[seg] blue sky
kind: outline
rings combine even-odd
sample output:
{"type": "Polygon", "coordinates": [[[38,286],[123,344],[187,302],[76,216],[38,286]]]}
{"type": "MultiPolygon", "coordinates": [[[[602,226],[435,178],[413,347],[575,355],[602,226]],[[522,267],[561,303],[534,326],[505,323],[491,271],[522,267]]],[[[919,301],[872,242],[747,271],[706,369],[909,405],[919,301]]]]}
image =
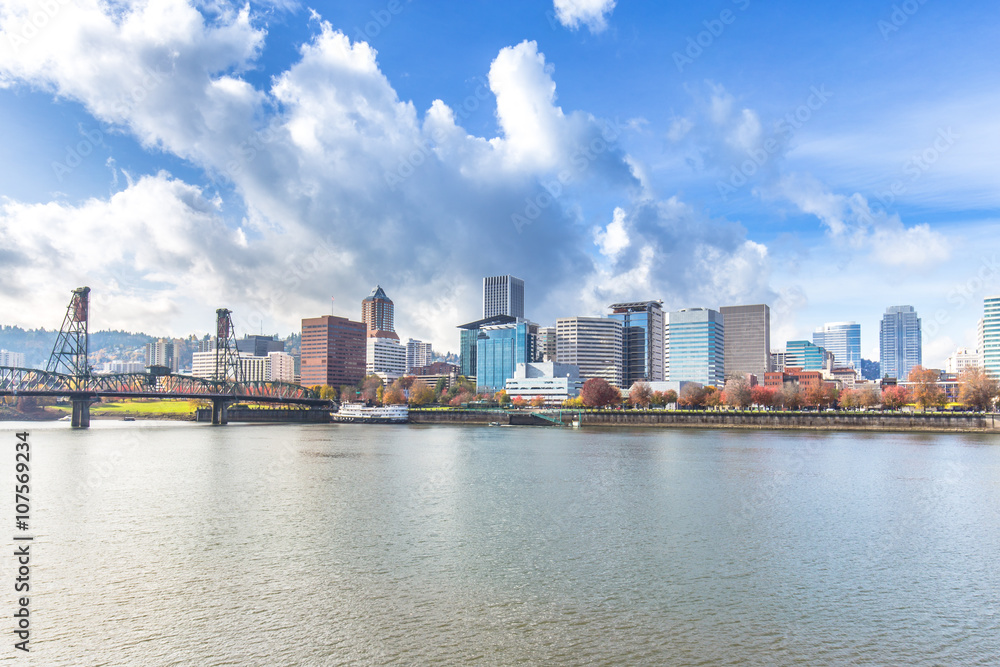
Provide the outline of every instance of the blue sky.
{"type": "Polygon", "coordinates": [[[565,316],[603,313],[614,300],[660,298],[668,308],[771,303],[773,346],[805,336],[824,322],[854,320],[862,324],[864,357],[877,358],[878,322],[887,305],[912,304],[924,318],[925,364],[940,366],[956,346],[972,346],[983,295],[1000,292],[997,223],[1000,211],[997,8],[983,2],[773,2],[730,0],[696,4],[587,0],[512,2],[195,3],[178,0],[114,3],[8,0],[0,5],[0,121],[7,130],[0,146],[0,322],[57,327],[71,288],[88,283],[94,290],[93,325],[176,335],[210,330],[215,307],[230,307],[242,331],[292,332],[301,318],[329,312],[358,319],[360,300],[379,282],[396,303],[399,334],[432,341],[438,350],[457,349],[455,325],[479,318],[481,276],[510,272],[526,280],[527,315],[543,325],[565,316]]]}

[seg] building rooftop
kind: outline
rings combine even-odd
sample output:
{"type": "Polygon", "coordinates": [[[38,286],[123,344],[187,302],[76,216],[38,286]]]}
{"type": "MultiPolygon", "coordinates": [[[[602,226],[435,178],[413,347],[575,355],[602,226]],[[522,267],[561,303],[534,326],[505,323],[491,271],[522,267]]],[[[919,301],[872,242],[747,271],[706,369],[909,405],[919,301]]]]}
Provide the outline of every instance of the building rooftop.
{"type": "Polygon", "coordinates": [[[391,302],[391,299],[389,299],[384,291],[380,286],[381,285],[376,285],[368,297],[365,298],[364,301],[373,301],[377,299],[382,299],[391,302]]]}

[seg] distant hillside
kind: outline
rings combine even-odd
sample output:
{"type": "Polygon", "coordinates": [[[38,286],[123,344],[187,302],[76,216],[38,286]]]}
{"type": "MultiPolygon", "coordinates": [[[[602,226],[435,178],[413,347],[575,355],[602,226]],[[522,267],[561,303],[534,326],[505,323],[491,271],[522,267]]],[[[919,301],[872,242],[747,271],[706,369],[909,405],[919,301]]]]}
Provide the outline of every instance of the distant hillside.
{"type": "MultiPolygon", "coordinates": [[[[34,368],[44,368],[54,346],[58,332],[54,330],[36,329],[27,330],[13,326],[0,326],[0,348],[25,354],[25,365],[34,368]]],[[[121,331],[99,331],[90,333],[90,349],[91,357],[103,353],[108,356],[116,352],[127,351],[141,348],[157,338],[146,334],[121,331]]]]}

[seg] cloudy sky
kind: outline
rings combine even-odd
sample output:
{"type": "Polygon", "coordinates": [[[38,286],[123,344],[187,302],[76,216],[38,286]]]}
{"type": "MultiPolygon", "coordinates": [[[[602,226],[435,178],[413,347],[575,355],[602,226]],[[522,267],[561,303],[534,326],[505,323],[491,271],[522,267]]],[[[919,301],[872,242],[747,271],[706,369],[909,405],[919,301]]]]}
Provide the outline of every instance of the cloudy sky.
{"type": "Polygon", "coordinates": [[[769,302],[774,348],[830,320],[862,323],[864,357],[877,358],[878,322],[887,305],[913,304],[924,319],[924,363],[938,366],[957,345],[973,345],[983,295],[1000,292],[1000,97],[998,12],[994,2],[718,0],[704,3],[598,0],[428,2],[393,0],[303,4],[290,0],[244,4],[212,1],[1,0],[0,22],[0,324],[58,327],[71,289],[86,284],[94,290],[91,326],[174,335],[209,332],[216,307],[231,307],[241,332],[291,333],[303,318],[329,313],[360,319],[360,300],[379,282],[394,301],[399,334],[457,350],[456,325],[480,318],[482,276],[510,273],[525,279],[527,315],[543,325],[563,316],[602,314],[613,301],[658,298],[669,308],[769,302]]]}

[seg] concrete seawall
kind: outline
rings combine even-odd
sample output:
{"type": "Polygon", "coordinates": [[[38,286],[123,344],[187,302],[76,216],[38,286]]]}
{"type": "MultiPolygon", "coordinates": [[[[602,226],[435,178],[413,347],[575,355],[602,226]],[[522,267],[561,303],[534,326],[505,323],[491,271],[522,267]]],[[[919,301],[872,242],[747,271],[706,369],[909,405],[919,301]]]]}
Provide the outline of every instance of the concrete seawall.
{"type": "MultiPolygon", "coordinates": [[[[609,411],[589,412],[583,411],[582,426],[679,427],[710,428],[899,431],[1000,432],[1000,415],[961,413],[854,413],[762,412],[707,411],[703,412],[647,411],[609,411]]],[[[528,423],[529,411],[509,412],[462,410],[410,410],[410,422],[420,424],[448,423],[469,424],[488,424],[495,421],[504,424],[528,423]]],[[[562,420],[567,424],[580,413],[574,411],[563,411],[562,420]]],[[[535,425],[552,425],[542,419],[537,418],[529,422],[535,425]]],[[[554,417],[558,413],[546,413],[554,417]]]]}
{"type": "MultiPolygon", "coordinates": [[[[284,408],[268,409],[234,408],[230,407],[228,411],[228,422],[276,423],[327,423],[331,421],[329,410],[284,408]]],[[[212,408],[198,408],[194,419],[199,422],[212,422],[212,408]]]]}

